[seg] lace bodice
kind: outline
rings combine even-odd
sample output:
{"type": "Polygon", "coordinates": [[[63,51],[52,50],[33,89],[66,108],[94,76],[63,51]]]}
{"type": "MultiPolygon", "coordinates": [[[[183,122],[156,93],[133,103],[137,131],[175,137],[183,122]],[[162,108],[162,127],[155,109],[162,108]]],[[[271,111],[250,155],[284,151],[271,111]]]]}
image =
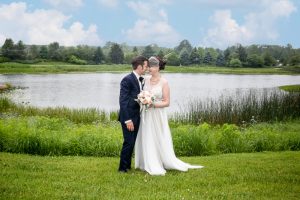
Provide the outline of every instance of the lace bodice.
{"type": "Polygon", "coordinates": [[[154,94],[156,101],[158,101],[162,100],[163,96],[162,91],[163,84],[162,83],[162,77],[160,80],[157,84],[153,85],[151,85],[150,81],[150,77],[146,77],[145,79],[145,83],[144,90],[149,91],[153,94],[154,94]]]}

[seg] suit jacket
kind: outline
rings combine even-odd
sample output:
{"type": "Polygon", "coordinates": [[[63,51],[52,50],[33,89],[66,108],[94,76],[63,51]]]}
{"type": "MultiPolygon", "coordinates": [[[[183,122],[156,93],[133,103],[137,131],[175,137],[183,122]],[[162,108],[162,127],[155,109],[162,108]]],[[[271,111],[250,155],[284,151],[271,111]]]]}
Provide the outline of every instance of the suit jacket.
{"type": "Polygon", "coordinates": [[[119,118],[118,120],[123,124],[128,120],[132,120],[135,126],[138,122],[139,124],[140,116],[140,107],[138,103],[138,102],[134,100],[137,99],[137,96],[140,92],[140,88],[138,80],[134,74],[133,72],[129,74],[123,78],[120,84],[120,90],[119,103],[120,105],[119,118]]]}

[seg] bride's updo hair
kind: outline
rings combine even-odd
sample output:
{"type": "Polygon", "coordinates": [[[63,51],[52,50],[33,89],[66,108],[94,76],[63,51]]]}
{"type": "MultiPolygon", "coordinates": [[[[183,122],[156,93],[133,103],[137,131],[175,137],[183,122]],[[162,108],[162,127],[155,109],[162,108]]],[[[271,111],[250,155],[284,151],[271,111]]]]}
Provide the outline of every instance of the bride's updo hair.
{"type": "Polygon", "coordinates": [[[159,68],[160,70],[164,70],[165,68],[165,66],[167,62],[159,57],[158,56],[154,56],[158,59],[159,63],[159,68]]]}

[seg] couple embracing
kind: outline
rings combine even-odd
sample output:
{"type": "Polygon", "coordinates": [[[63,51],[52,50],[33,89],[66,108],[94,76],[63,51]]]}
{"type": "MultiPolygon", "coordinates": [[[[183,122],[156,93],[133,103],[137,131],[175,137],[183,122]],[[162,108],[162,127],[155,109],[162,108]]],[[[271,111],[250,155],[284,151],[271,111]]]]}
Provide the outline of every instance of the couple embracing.
{"type": "Polygon", "coordinates": [[[186,171],[190,168],[201,168],[204,166],[193,166],[178,159],[175,155],[170,129],[168,123],[167,114],[165,108],[169,106],[170,102],[170,91],[167,80],[161,76],[160,71],[165,68],[166,62],[158,57],[153,56],[148,59],[142,56],[139,56],[133,59],[132,64],[133,72],[123,78],[120,87],[120,94],[119,101],[120,105],[119,118],[122,128],[124,140],[121,155],[119,169],[120,172],[126,172],[131,169],[131,160],[134,149],[135,149],[135,168],[137,168],[147,172],[151,175],[165,175],[167,169],[186,171]],[[136,101],[138,94],[142,91],[147,91],[152,94],[155,100],[151,104],[148,109],[141,109],[140,104],[136,101]],[[148,69],[150,77],[143,77],[148,69]]]}

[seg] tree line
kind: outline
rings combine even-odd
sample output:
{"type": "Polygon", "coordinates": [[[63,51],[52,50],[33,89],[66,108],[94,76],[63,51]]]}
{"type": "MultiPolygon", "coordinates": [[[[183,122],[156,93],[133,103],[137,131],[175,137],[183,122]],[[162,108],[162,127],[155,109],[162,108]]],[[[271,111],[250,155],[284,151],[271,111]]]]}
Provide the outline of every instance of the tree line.
{"type": "Polygon", "coordinates": [[[57,42],[50,43],[49,45],[25,45],[21,40],[16,43],[8,37],[5,41],[0,50],[0,62],[7,62],[36,63],[44,61],[58,61],[76,64],[130,64],[132,58],[138,55],[143,55],[148,58],[153,55],[157,55],[167,60],[168,65],[179,66],[205,66],[210,65],[214,66],[243,67],[257,67],[280,66],[300,66],[300,49],[294,49],[290,43],[285,46],[273,45],[256,45],[242,46],[240,43],[222,50],[213,48],[193,47],[188,40],[181,41],[178,46],[171,48],[160,47],[155,44],[144,46],[130,46],[125,43],[121,44],[111,42],[107,42],[104,46],[100,47],[81,45],[68,47],[62,46],[57,42]]]}

